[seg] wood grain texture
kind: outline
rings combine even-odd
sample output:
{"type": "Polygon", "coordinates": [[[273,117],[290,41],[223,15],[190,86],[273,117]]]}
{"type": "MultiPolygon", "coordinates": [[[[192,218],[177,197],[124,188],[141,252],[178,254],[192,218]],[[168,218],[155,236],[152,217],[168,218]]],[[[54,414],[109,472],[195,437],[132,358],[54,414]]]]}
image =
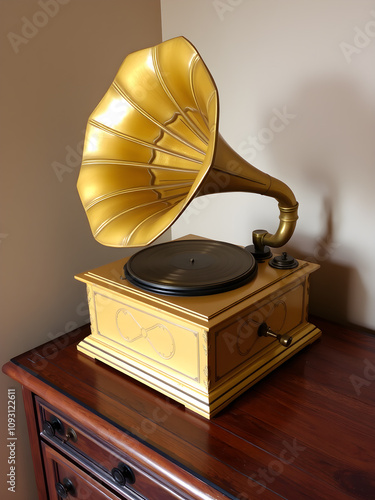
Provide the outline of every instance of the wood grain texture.
{"type": "Polygon", "coordinates": [[[323,331],[322,339],[306,348],[245,393],[210,421],[191,412],[175,402],[101,363],[92,360],[76,350],[76,343],[90,332],[87,326],[14,359],[3,368],[6,373],[77,421],[85,422],[86,428],[111,444],[131,453],[142,464],[150,468],[164,480],[174,482],[188,498],[277,499],[369,499],[375,495],[375,337],[370,334],[344,328],[314,318],[313,322],[323,331]]]}
{"type": "Polygon", "coordinates": [[[27,422],[29,437],[31,451],[38,495],[40,500],[48,500],[46,493],[46,482],[45,477],[38,430],[36,421],[33,417],[35,413],[35,406],[33,394],[23,385],[22,390],[25,412],[28,417],[27,422]]]}

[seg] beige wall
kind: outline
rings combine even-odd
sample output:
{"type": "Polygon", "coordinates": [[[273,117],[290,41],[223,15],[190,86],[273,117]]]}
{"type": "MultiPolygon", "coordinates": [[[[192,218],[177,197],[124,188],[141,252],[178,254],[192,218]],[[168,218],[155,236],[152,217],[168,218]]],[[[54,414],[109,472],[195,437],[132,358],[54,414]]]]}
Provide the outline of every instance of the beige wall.
{"type": "MultiPolygon", "coordinates": [[[[87,118],[109,86],[119,66],[128,53],[161,42],[160,6],[158,0],[60,0],[1,0],[1,72],[1,122],[0,145],[1,177],[0,188],[1,220],[0,224],[1,308],[1,362],[88,321],[84,286],[72,278],[74,274],[124,256],[127,252],[100,246],[92,237],[75,188],[80,160],[80,149],[87,118]]],[[[5,490],[6,473],[9,469],[5,440],[1,444],[1,497],[22,500],[36,500],[32,467],[23,412],[20,387],[1,374],[1,430],[6,431],[6,401],[8,388],[17,387],[17,436],[16,495],[5,490]]]]}
{"type": "MultiPolygon", "coordinates": [[[[220,131],[233,148],[257,167],[284,181],[293,189],[300,204],[300,219],[288,249],[297,257],[311,259],[321,264],[321,270],[313,276],[311,290],[311,309],[314,313],[343,322],[350,322],[375,329],[375,265],[374,252],[375,180],[375,2],[367,0],[203,0],[161,0],[163,39],[184,35],[197,47],[216,81],[220,98],[220,131]]],[[[173,227],[172,237],[193,233],[246,245],[251,242],[251,231],[260,227],[272,232],[277,228],[278,209],[274,200],[256,195],[244,194],[220,194],[197,200],[173,227]]]]}

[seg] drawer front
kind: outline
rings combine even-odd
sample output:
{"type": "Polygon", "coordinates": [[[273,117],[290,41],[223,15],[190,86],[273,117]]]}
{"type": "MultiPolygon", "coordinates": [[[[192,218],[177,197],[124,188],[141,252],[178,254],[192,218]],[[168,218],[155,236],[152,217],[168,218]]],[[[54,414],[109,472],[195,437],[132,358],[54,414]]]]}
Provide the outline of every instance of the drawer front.
{"type": "Polygon", "coordinates": [[[42,442],[42,451],[44,459],[49,497],[52,500],[59,500],[63,498],[70,499],[110,500],[129,499],[140,499],[140,497],[130,496],[126,494],[119,496],[112,492],[96,481],[87,474],[46,444],[42,442]]]}
{"type": "Polygon", "coordinates": [[[220,381],[224,377],[240,367],[250,363],[254,364],[260,356],[263,360],[266,353],[274,350],[281,349],[279,342],[275,339],[267,337],[259,337],[258,332],[259,326],[264,322],[277,334],[290,334],[293,338],[293,333],[297,333],[305,321],[305,281],[301,280],[287,290],[281,290],[261,303],[257,304],[246,310],[223,328],[215,333],[215,346],[216,360],[212,383],[220,381]]]}
{"type": "MultiPolygon", "coordinates": [[[[43,440],[51,444],[92,474],[100,477],[101,481],[120,494],[135,494],[147,499],[162,498],[166,500],[182,500],[183,498],[172,485],[165,484],[150,471],[139,464],[129,455],[109,445],[94,435],[89,434],[81,423],[72,421],[63,414],[38,397],[36,397],[36,401],[39,431],[43,440]]],[[[126,433],[123,438],[126,439],[126,433]]]]}

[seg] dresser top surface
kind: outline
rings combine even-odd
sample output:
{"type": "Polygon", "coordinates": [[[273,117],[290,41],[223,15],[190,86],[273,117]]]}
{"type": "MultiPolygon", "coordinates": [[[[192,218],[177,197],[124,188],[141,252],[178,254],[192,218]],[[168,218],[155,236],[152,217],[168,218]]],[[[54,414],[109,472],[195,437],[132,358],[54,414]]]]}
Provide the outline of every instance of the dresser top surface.
{"type": "Polygon", "coordinates": [[[12,364],[12,376],[27,386],[26,378],[30,376],[82,406],[108,423],[132,436],[145,445],[209,484],[221,494],[231,498],[245,500],[256,497],[267,499],[368,499],[375,494],[375,481],[373,470],[375,459],[375,339],[373,335],[343,328],[318,319],[314,322],[323,332],[322,338],[295,356],[246,392],[211,420],[207,420],[157,392],[99,362],[93,360],[76,350],[76,344],[90,332],[88,325],[15,358],[3,368],[6,373],[12,364]]]}

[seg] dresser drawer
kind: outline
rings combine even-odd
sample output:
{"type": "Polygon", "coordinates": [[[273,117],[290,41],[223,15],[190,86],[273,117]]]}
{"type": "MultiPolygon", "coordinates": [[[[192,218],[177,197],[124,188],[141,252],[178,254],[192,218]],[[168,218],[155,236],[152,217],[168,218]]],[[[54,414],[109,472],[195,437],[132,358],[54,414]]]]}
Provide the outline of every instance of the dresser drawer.
{"type": "Polygon", "coordinates": [[[98,437],[87,432],[84,427],[84,423],[72,421],[59,411],[38,397],[36,397],[36,402],[39,433],[44,441],[52,445],[71,460],[100,479],[102,483],[121,495],[131,494],[136,495],[128,498],[138,498],[140,494],[142,498],[151,499],[181,500],[184,498],[172,485],[164,483],[149,470],[137,463],[131,455],[107,444],[98,437]]]}
{"type": "Polygon", "coordinates": [[[59,500],[63,498],[69,499],[112,500],[117,500],[122,499],[131,500],[139,499],[142,497],[125,494],[120,496],[108,490],[107,488],[91,477],[52,448],[46,444],[42,442],[42,450],[46,472],[48,492],[50,500],[59,500]]]}

